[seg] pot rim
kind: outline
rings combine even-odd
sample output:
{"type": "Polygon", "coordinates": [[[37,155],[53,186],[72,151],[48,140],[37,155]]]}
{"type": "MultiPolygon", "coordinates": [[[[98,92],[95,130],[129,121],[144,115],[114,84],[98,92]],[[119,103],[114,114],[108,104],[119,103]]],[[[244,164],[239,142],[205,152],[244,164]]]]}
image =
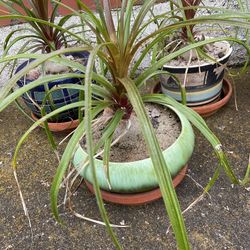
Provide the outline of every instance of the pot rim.
{"type": "MultiPolygon", "coordinates": [[[[101,192],[103,200],[109,202],[122,205],[129,205],[136,206],[149,203],[157,200],[163,197],[159,187],[157,187],[153,189],[148,191],[136,193],[119,193],[101,189],[101,192]]],[[[185,176],[187,171],[188,165],[185,165],[173,179],[172,178],[173,185],[175,188],[181,183],[185,176]]],[[[85,178],[85,183],[90,192],[94,194],[94,189],[93,184],[88,181],[85,178]]]]}
{"type": "MultiPolygon", "coordinates": [[[[69,130],[73,130],[75,128],[79,125],[79,119],[74,119],[71,121],[67,121],[59,122],[61,121],[56,122],[52,122],[48,121],[48,126],[50,130],[50,131],[55,132],[60,132],[69,130]]],[[[32,111],[31,113],[31,117],[36,121],[37,121],[41,118],[38,118],[32,111]]],[[[40,127],[44,128],[43,123],[39,125],[40,127]]]]}
{"type": "MultiPolygon", "coordinates": [[[[225,55],[221,58],[220,58],[215,62],[213,61],[201,64],[193,65],[188,66],[189,69],[192,69],[198,67],[202,67],[217,64],[215,63],[219,63],[224,60],[228,58],[231,54],[233,50],[233,49],[229,42],[225,40],[221,42],[227,43],[229,47],[228,46],[228,50],[226,54],[227,55],[225,55]]],[[[186,69],[186,66],[174,66],[166,64],[164,64],[163,67],[165,70],[166,68],[173,69],[186,69]]]]}
{"type": "MultiPolygon", "coordinates": [[[[56,85],[60,85],[67,84],[69,80],[75,79],[74,80],[75,82],[73,83],[79,83],[80,81],[80,79],[76,77],[72,78],[66,78],[58,80],[49,81],[48,83],[50,86],[50,88],[54,87],[56,85]]],[[[23,61],[18,65],[15,71],[15,75],[17,73],[26,67],[29,63],[30,62],[37,60],[37,59],[34,58],[30,58],[30,59],[23,61]]],[[[35,80],[32,80],[26,79],[24,76],[20,78],[16,83],[20,88],[34,81],[35,80]]],[[[88,51],[84,51],[80,52],[66,53],[65,55],[69,54],[70,55],[82,55],[83,58],[88,58],[89,56],[89,55],[88,51]]],[[[34,88],[35,89],[40,92],[46,91],[44,89],[44,84],[41,84],[34,88]]],[[[78,74],[82,74],[83,73],[79,70],[74,70],[74,73],[78,74]]]]}

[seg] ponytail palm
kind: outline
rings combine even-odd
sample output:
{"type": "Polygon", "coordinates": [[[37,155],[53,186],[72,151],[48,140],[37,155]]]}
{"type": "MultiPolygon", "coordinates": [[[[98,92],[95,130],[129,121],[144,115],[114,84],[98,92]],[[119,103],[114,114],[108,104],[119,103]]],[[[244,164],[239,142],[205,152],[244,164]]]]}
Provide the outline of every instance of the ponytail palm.
{"type": "MultiPolygon", "coordinates": [[[[226,38],[216,38],[191,44],[159,60],[137,77],[136,73],[143,59],[154,45],[169,36],[177,29],[197,23],[215,22],[219,20],[237,25],[241,22],[226,20],[218,16],[188,20],[184,20],[152,32],[148,35],[141,37],[145,28],[156,20],[172,14],[168,12],[149,21],[144,20],[155,3],[155,0],[145,1],[132,22],[133,0],[123,0],[116,25],[113,19],[109,0],[103,0],[103,7],[97,0],[97,17],[82,1],[76,1],[83,11],[79,13],[71,9],[74,14],[78,15],[96,37],[96,44],[83,46],[78,48],[69,48],[57,50],[48,54],[36,56],[29,54],[20,54],[15,56],[2,58],[1,62],[22,58],[34,57],[37,59],[18,73],[11,79],[0,94],[0,111],[25,92],[34,87],[54,79],[55,76],[48,76],[34,81],[30,86],[26,86],[9,95],[9,91],[15,84],[17,80],[38,65],[48,60],[54,61],[77,69],[83,73],[78,75],[82,80],[84,86],[65,85],[64,88],[75,88],[84,91],[85,100],[61,108],[46,115],[40,120],[33,124],[31,128],[23,135],[17,147],[14,158],[14,166],[15,168],[18,150],[31,131],[47,119],[58,113],[73,107],[82,107],[85,111],[85,116],[71,137],[61,158],[51,189],[51,206],[56,219],[60,221],[57,204],[59,189],[74,153],[82,137],[86,135],[87,152],[89,156],[88,166],[92,172],[96,197],[100,212],[109,233],[118,249],[121,247],[110,225],[101,197],[100,190],[97,178],[94,160],[96,152],[102,147],[105,153],[104,158],[108,160],[113,133],[122,119],[129,119],[133,110],[135,112],[141,125],[141,129],[156,173],[166,209],[173,228],[179,249],[186,249],[190,248],[185,226],[176,194],[172,184],[172,180],[151,123],[145,110],[145,102],[151,102],[174,107],[186,116],[199,130],[207,139],[213,147],[219,162],[219,169],[223,168],[233,183],[240,183],[230,167],[222,149],[221,143],[198,114],[169,97],[160,94],[140,95],[140,89],[147,80],[153,76],[162,73],[159,69],[168,61],[190,50],[211,42],[220,41],[226,38]],[[93,128],[94,120],[107,108],[112,109],[113,119],[106,124],[105,132],[99,142],[95,145],[93,141],[93,128]],[[59,55],[69,52],[75,52],[85,50],[90,52],[88,63],[86,67],[76,62],[71,61],[66,58],[60,58],[59,55]],[[96,60],[99,60],[102,74],[98,74],[94,69],[96,60]],[[134,60],[145,44],[147,45],[136,60],[134,60]],[[92,99],[93,94],[101,98],[92,99]],[[92,84],[94,79],[98,84],[92,84]]],[[[248,17],[231,11],[228,15],[247,19],[248,17]]],[[[72,74],[59,75],[60,78],[72,76],[72,74]]],[[[218,177],[218,170],[211,182],[214,182],[218,177]]],[[[242,25],[249,27],[248,22],[242,21],[242,25]]],[[[64,7],[69,8],[61,3],[54,1],[64,7]]]]}
{"type": "MultiPolygon", "coordinates": [[[[25,1],[17,0],[0,0],[0,14],[2,13],[6,14],[0,18],[7,19],[16,19],[27,22],[28,24],[21,28],[19,28],[13,31],[6,37],[4,45],[5,54],[7,54],[10,48],[15,45],[19,41],[25,39],[26,41],[25,45],[20,49],[19,53],[30,51],[34,52],[39,51],[46,53],[59,49],[62,47],[68,47],[68,44],[71,38],[70,39],[69,33],[65,33],[65,24],[72,15],[69,15],[64,17],[55,25],[57,13],[59,5],[58,3],[52,4],[50,0],[29,0],[28,5],[23,2],[25,1]],[[1,6],[8,10],[6,11],[1,10],[1,6]]],[[[71,26],[68,26],[67,29],[71,29],[71,26]]]]}

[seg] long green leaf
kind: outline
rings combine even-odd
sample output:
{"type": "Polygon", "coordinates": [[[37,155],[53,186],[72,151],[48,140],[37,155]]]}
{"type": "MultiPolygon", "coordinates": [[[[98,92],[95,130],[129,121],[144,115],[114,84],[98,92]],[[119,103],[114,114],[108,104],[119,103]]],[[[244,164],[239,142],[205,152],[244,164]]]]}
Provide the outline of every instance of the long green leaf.
{"type": "MultiPolygon", "coordinates": [[[[25,85],[22,87],[16,90],[12,93],[0,101],[0,112],[8,106],[8,105],[19,97],[23,94],[32,89],[35,87],[36,87],[47,82],[60,79],[64,79],[70,77],[75,77],[80,78],[84,77],[78,74],[63,74],[59,76],[46,76],[42,78],[38,79],[34,81],[29,84],[25,85]]],[[[77,89],[77,86],[76,87],[77,89]]]]}
{"type": "Polygon", "coordinates": [[[226,37],[221,37],[217,38],[207,39],[205,41],[201,41],[194,44],[191,44],[185,47],[162,58],[154,64],[149,68],[144,71],[136,80],[136,85],[138,85],[142,82],[144,82],[147,78],[148,80],[148,76],[153,74],[153,73],[159,69],[165,64],[171,60],[192,49],[200,47],[209,43],[213,43],[219,41],[226,41],[224,40],[232,41],[236,41],[247,49],[248,54],[250,55],[250,48],[245,45],[244,42],[242,42],[234,38],[226,37]]]}
{"type": "Polygon", "coordinates": [[[97,179],[94,158],[94,150],[92,130],[92,117],[90,112],[92,107],[92,92],[91,85],[93,68],[94,64],[94,60],[99,50],[104,44],[98,46],[92,51],[91,51],[88,62],[86,71],[85,84],[85,110],[86,110],[84,119],[86,134],[86,139],[87,151],[89,158],[89,166],[91,169],[92,174],[93,178],[93,184],[95,192],[97,202],[101,216],[107,228],[107,230],[114,244],[118,249],[122,249],[110,225],[110,223],[103,202],[98,181],[97,179]]]}
{"type": "MultiPolygon", "coordinates": [[[[88,42],[80,36],[76,35],[72,30],[72,32],[69,30],[58,25],[41,19],[32,17],[32,16],[14,15],[2,15],[1,17],[0,15],[0,20],[5,19],[19,19],[27,21],[31,23],[36,23],[43,24],[56,29],[66,34],[68,34],[75,38],[76,40],[80,41],[85,44],[88,42]]],[[[37,31],[38,31],[42,38],[47,41],[49,40],[45,37],[43,31],[42,33],[39,29],[33,28],[37,31]]],[[[50,45],[49,43],[48,45],[50,45]]]]}
{"type": "Polygon", "coordinates": [[[120,80],[126,89],[131,103],[140,122],[141,127],[144,138],[148,148],[149,152],[160,187],[165,205],[168,215],[176,237],[177,243],[179,249],[190,249],[187,235],[186,230],[179,203],[172,183],[172,179],[164,158],[154,131],[153,127],[145,110],[144,104],[141,97],[139,92],[134,83],[131,79],[127,78],[120,79],[120,80]]]}
{"type": "Polygon", "coordinates": [[[18,154],[19,151],[22,145],[25,141],[30,133],[36,128],[43,123],[48,119],[56,115],[69,109],[75,108],[80,106],[83,107],[85,103],[81,102],[77,102],[75,103],[69,104],[63,107],[59,108],[44,116],[32,124],[32,125],[23,135],[19,141],[16,147],[15,152],[13,158],[13,165],[15,169],[16,167],[16,162],[18,154]]]}
{"type": "Polygon", "coordinates": [[[179,103],[172,98],[168,96],[161,94],[150,94],[152,95],[147,95],[143,96],[143,100],[146,102],[152,102],[157,103],[163,105],[170,105],[174,107],[186,116],[190,121],[203,135],[210,143],[212,146],[218,158],[219,162],[224,169],[225,173],[227,174],[233,184],[234,183],[239,184],[239,180],[238,179],[234,173],[222,149],[222,146],[220,141],[208,127],[205,122],[200,115],[191,109],[179,103]]]}
{"type": "Polygon", "coordinates": [[[110,122],[108,123],[103,132],[102,136],[99,140],[97,144],[95,145],[94,149],[94,153],[96,153],[98,149],[99,149],[103,146],[105,142],[114,132],[121,120],[124,114],[125,113],[121,110],[118,110],[114,115],[110,122]]]}

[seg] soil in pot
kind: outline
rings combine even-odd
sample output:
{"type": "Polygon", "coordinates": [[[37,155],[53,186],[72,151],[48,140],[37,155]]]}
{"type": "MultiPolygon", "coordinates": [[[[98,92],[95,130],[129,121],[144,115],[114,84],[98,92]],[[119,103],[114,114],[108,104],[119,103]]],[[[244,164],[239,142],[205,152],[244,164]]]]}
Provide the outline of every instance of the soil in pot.
{"type": "MultiPolygon", "coordinates": [[[[214,61],[207,59],[209,58],[200,58],[200,56],[198,56],[197,52],[194,48],[193,50],[187,52],[178,57],[179,58],[174,59],[167,63],[168,66],[178,66],[176,67],[182,66],[186,67],[187,65],[192,66],[202,65],[205,64],[213,62],[214,61]]],[[[216,61],[217,61],[222,58],[228,53],[230,46],[227,42],[221,41],[223,42],[217,42],[205,45],[203,48],[203,52],[216,61]]]]}
{"type": "MultiPolygon", "coordinates": [[[[134,112],[133,112],[130,117],[129,121],[122,121],[117,129],[114,134],[113,139],[114,140],[120,136],[126,129],[126,128],[130,122],[130,127],[126,134],[111,148],[110,157],[110,161],[115,162],[129,162],[141,160],[149,157],[146,145],[142,134],[140,130],[140,125],[138,120],[134,112]]],[[[158,105],[146,104],[146,109],[152,123],[158,140],[160,144],[161,149],[163,150],[167,148],[175,142],[179,135],[181,130],[181,125],[179,120],[175,113],[169,109],[158,105]]],[[[96,131],[94,131],[94,142],[96,142],[100,139],[104,126],[102,126],[96,131]]],[[[83,148],[85,148],[85,141],[82,141],[83,148]]]]}

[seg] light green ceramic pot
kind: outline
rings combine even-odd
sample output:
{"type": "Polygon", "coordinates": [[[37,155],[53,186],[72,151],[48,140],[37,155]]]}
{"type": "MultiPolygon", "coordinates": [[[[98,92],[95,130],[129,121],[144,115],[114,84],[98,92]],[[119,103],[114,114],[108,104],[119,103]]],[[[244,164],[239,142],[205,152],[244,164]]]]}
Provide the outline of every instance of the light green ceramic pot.
{"type": "MultiPolygon", "coordinates": [[[[112,191],[109,188],[102,161],[95,159],[95,165],[98,179],[101,189],[119,193],[136,193],[148,191],[157,188],[158,184],[153,165],[150,158],[131,162],[110,162],[109,168],[110,178],[110,182],[112,187],[112,191]]],[[[175,177],[178,173],[186,164],[192,154],[194,146],[194,134],[191,126],[188,120],[179,112],[175,109],[171,108],[178,116],[181,122],[181,131],[179,136],[172,145],[163,151],[163,155],[172,177],[175,177]]],[[[80,145],[75,153],[73,161],[74,166],[79,170],[82,166],[86,159],[87,154],[80,145]]],[[[85,179],[93,184],[93,180],[90,167],[86,166],[80,173],[85,179]]]]}

